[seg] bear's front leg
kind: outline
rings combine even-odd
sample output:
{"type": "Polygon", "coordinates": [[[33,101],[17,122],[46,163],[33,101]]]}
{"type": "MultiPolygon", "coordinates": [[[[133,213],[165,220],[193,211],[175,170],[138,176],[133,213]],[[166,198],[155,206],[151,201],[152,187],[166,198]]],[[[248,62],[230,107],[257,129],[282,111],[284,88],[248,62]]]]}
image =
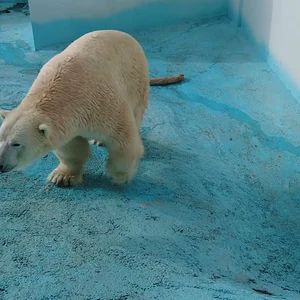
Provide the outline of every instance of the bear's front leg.
{"type": "Polygon", "coordinates": [[[62,147],[54,151],[55,156],[56,155],[60,162],[59,166],[49,175],[47,180],[57,186],[62,187],[68,187],[77,185],[83,182],[83,178],[84,166],[87,160],[90,158],[91,154],[90,146],[87,140],[81,137],[76,137],[68,143],[62,147]]]}

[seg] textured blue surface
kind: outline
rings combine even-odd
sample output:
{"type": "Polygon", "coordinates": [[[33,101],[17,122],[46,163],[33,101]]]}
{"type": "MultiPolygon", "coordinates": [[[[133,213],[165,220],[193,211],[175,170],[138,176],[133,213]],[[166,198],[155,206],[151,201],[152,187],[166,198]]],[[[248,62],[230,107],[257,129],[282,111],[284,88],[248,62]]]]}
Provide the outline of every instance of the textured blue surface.
{"type": "Polygon", "coordinates": [[[158,0],[155,2],[143,4],[118,12],[103,18],[76,18],[50,21],[45,23],[37,23],[33,18],[32,25],[34,35],[35,47],[38,50],[45,47],[56,45],[62,43],[67,43],[90,31],[102,29],[116,29],[131,33],[143,30],[153,29],[186,21],[193,21],[205,18],[223,15],[227,15],[227,5],[226,1],[218,1],[213,4],[208,0],[205,1],[193,0],[184,1],[180,0],[158,0]]]}
{"type": "MultiPolygon", "coordinates": [[[[125,188],[113,188],[103,175],[106,154],[104,149],[93,148],[94,156],[87,166],[84,185],[70,189],[59,189],[46,185],[45,178],[58,163],[52,153],[23,172],[0,176],[0,299],[138,299],[194,300],[199,299],[270,299],[267,295],[256,293],[253,289],[266,290],[275,295],[271,299],[300,299],[300,213],[299,148],[300,106],[250,44],[227,19],[215,19],[208,24],[187,24],[135,35],[146,50],[152,77],[185,73],[186,81],[179,85],[151,88],[151,103],[143,125],[142,134],[147,152],[135,180],[125,188]]],[[[29,19],[19,12],[0,16],[0,107],[12,108],[21,101],[42,65],[59,50],[34,52],[29,19]]]]}

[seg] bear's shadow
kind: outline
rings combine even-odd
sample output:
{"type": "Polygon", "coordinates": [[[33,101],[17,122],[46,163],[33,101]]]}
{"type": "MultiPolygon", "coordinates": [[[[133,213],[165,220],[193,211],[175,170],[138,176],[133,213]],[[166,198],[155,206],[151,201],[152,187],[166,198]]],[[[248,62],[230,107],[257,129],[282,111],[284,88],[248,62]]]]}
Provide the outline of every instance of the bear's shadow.
{"type": "MultiPolygon", "coordinates": [[[[180,169],[181,166],[176,163],[185,160],[192,161],[194,154],[187,151],[163,144],[148,139],[144,139],[145,152],[145,156],[142,161],[138,171],[134,179],[129,184],[119,185],[113,184],[107,176],[106,178],[104,170],[107,154],[104,148],[93,148],[94,158],[90,162],[90,168],[88,165],[84,176],[84,183],[74,188],[78,190],[97,189],[101,189],[112,192],[124,192],[135,187],[146,189],[153,188],[154,185],[156,189],[162,184],[161,177],[162,172],[161,168],[167,167],[168,168],[172,167],[173,168],[180,169]],[[147,175],[149,170],[146,166],[150,164],[151,170],[151,177],[147,175]],[[160,162],[158,167],[153,168],[153,165],[158,161],[160,162]],[[172,161],[172,165],[170,167],[170,160],[172,161]],[[95,164],[99,164],[99,169],[95,164]]],[[[172,180],[172,178],[164,178],[164,183],[167,180],[172,180]]],[[[180,172],[175,175],[180,177],[180,172]]]]}

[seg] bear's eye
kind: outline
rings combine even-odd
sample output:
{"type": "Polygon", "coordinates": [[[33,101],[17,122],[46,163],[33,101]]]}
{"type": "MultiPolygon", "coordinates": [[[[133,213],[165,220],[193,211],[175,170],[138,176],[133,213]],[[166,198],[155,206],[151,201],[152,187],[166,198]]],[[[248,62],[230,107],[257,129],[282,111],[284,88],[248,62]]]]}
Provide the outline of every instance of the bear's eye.
{"type": "Polygon", "coordinates": [[[19,148],[21,145],[18,143],[14,143],[13,142],[12,147],[17,148],[19,148]]]}

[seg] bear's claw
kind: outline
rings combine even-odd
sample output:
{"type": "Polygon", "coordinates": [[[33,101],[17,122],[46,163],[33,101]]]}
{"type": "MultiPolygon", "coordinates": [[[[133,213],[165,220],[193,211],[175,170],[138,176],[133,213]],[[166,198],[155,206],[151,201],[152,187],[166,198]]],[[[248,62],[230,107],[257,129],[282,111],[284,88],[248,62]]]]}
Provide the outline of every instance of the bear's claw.
{"type": "Polygon", "coordinates": [[[98,141],[94,139],[93,139],[89,141],[90,145],[95,145],[99,147],[105,147],[105,145],[100,141],[98,141]]]}
{"type": "Polygon", "coordinates": [[[48,176],[47,180],[51,183],[59,187],[69,187],[77,185],[81,183],[82,183],[82,176],[65,174],[64,173],[59,171],[60,170],[55,170],[48,176]]]}

